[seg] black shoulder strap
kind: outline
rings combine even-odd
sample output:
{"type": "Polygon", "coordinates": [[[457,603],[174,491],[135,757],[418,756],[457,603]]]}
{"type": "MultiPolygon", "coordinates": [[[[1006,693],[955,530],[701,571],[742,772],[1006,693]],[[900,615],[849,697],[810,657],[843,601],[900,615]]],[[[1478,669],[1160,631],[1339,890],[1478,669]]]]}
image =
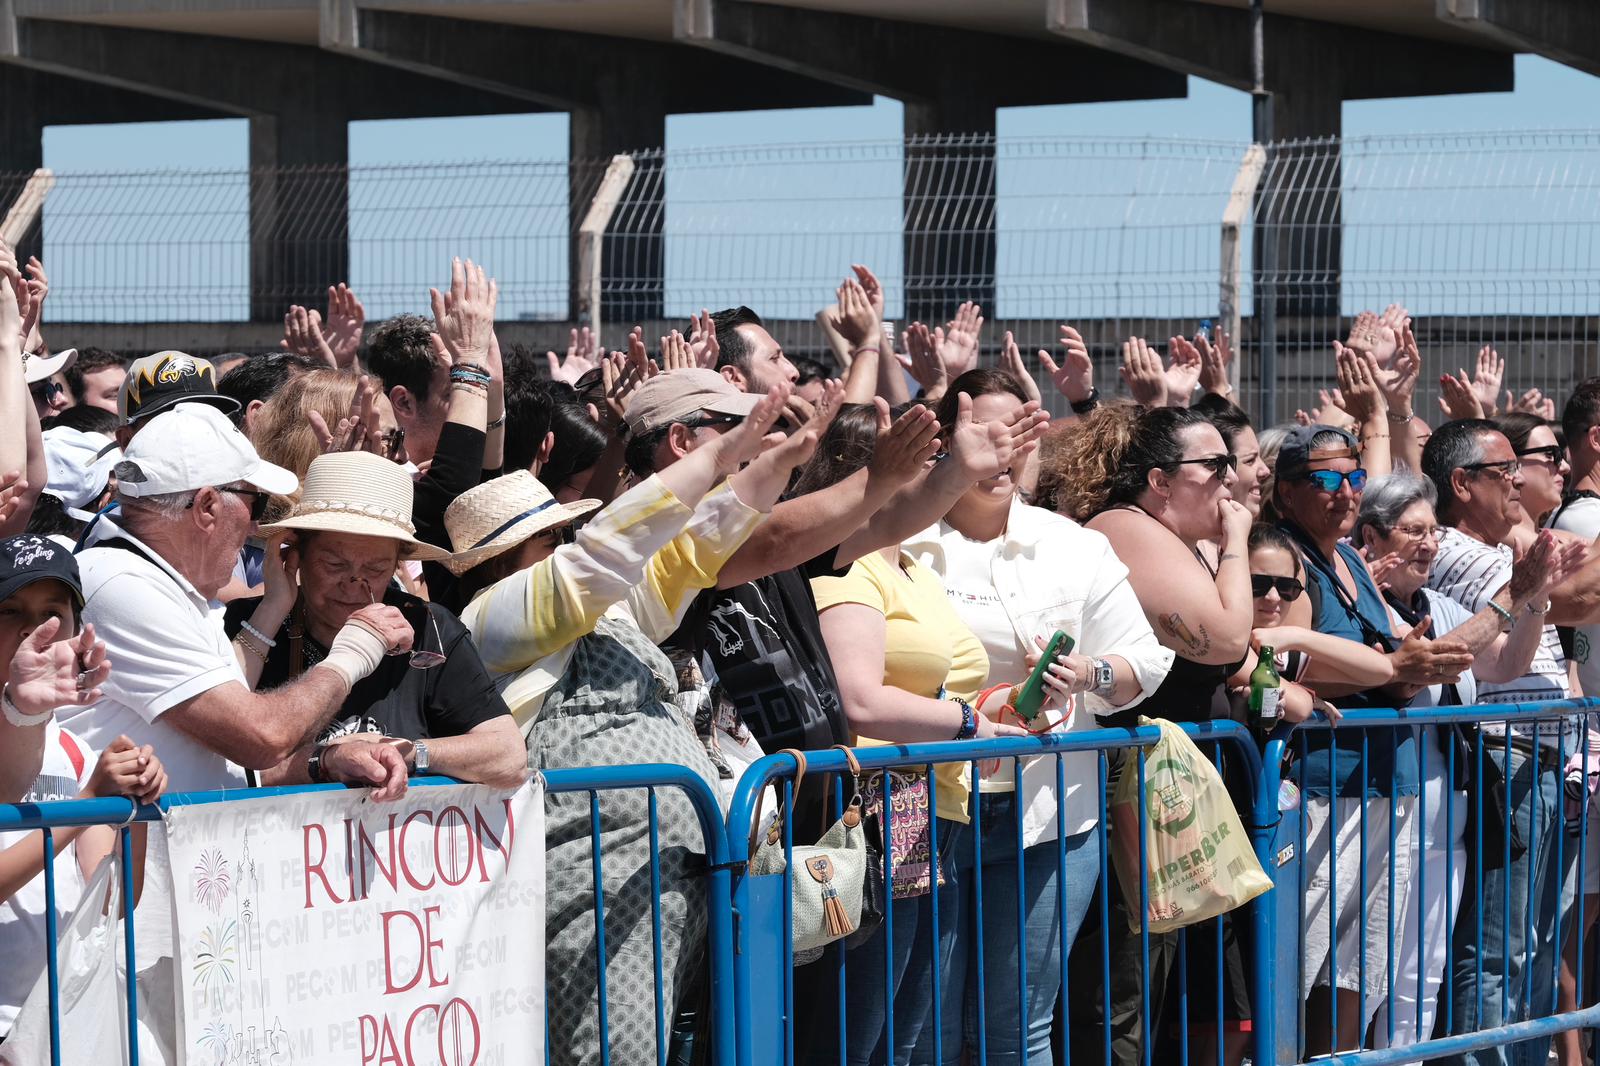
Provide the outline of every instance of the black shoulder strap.
{"type": "MultiPolygon", "coordinates": [[[[1396,650],[1397,645],[1392,637],[1378,629],[1362,613],[1357,602],[1338,576],[1336,567],[1313,545],[1308,542],[1298,528],[1287,522],[1278,527],[1295,540],[1306,563],[1327,578],[1340,602],[1362,630],[1364,644],[1379,646],[1389,652],[1396,650]]],[[[1320,590],[1313,602],[1314,611],[1320,610],[1320,590]]],[[[1312,588],[1316,588],[1317,582],[1308,582],[1312,588]]]]}

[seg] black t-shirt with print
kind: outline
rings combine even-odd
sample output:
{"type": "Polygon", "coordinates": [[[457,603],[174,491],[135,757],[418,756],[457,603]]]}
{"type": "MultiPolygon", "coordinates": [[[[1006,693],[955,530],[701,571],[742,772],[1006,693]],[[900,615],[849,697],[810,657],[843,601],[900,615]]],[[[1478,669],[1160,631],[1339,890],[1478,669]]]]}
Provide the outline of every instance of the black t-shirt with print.
{"type": "Polygon", "coordinates": [[[679,629],[663,644],[708,659],[729,698],[763,750],[770,753],[789,747],[811,750],[848,742],[849,734],[836,679],[822,636],[810,577],[843,574],[835,565],[833,548],[803,565],[732,588],[705,590],[695,599],[679,629]]]}
{"type": "MultiPolygon", "coordinates": [[[[509,711],[493,683],[465,626],[453,614],[436,604],[425,605],[437,629],[437,639],[431,623],[418,635],[416,647],[428,651],[444,650],[446,662],[428,670],[410,668],[408,655],[386,657],[374,672],[355,684],[338,714],[317,739],[368,731],[410,739],[458,736],[509,711]]],[[[290,641],[288,620],[278,632],[257,686],[263,692],[290,681],[290,641]]],[[[258,606],[259,598],[235,600],[226,608],[225,623],[229,637],[236,635],[258,606]]],[[[390,588],[383,602],[406,611],[409,617],[419,619],[425,601],[390,588]]],[[[308,635],[303,637],[304,665],[307,669],[324,658],[327,651],[308,635]]]]}

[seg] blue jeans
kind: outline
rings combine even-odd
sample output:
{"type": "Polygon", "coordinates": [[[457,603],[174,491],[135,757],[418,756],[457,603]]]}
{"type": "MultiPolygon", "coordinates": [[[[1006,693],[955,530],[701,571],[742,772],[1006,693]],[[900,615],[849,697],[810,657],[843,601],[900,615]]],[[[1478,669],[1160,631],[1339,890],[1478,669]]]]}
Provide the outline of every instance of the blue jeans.
{"type": "Polygon", "coordinates": [[[911,1062],[916,1066],[953,1066],[963,1061],[963,1045],[972,1052],[967,1061],[976,1062],[979,1042],[978,970],[983,972],[983,1032],[987,1063],[999,1065],[1023,1061],[1023,1030],[1026,1026],[1026,1061],[1034,1066],[1053,1064],[1052,1027],[1061,981],[1063,939],[1069,947],[1088,909],[1098,881],[1099,853],[1093,830],[1065,838],[1065,866],[1061,866],[1058,840],[1044,841],[1023,851],[1023,912],[1019,919],[1015,808],[1013,793],[982,794],[979,803],[982,856],[981,958],[976,906],[974,848],[966,843],[955,854],[956,891],[942,894],[959,897],[958,921],[941,926],[942,973],[940,1044],[936,1058],[931,1023],[925,1027],[911,1062]],[[1026,1004],[1019,998],[1018,976],[1025,955],[1026,1004]],[[1065,877],[1065,914],[1060,907],[1058,872],[1065,877]]]}
{"type": "MultiPolygon", "coordinates": [[[[1476,855],[1476,833],[1469,831],[1466,841],[1469,858],[1468,878],[1453,932],[1453,969],[1450,975],[1454,1033],[1465,1033],[1554,1014],[1554,976],[1560,953],[1564,912],[1572,900],[1576,847],[1560,839],[1562,793],[1555,751],[1540,750],[1536,780],[1532,755],[1514,748],[1508,765],[1499,741],[1485,738],[1486,755],[1504,770],[1512,811],[1512,835],[1529,846],[1506,866],[1503,849],[1485,847],[1485,855],[1476,855]],[[1482,927],[1481,955],[1477,938],[1480,915],[1482,927]],[[1476,880],[1482,868],[1482,894],[1476,880]]],[[[1502,1045],[1440,1060],[1449,1066],[1469,1062],[1482,1066],[1544,1066],[1550,1043],[1549,1037],[1508,1046],[1502,1045]]]]}
{"type": "MultiPolygon", "coordinates": [[[[933,893],[894,902],[889,910],[893,921],[886,920],[872,937],[846,954],[846,1046],[842,1060],[830,1039],[824,1037],[810,1058],[813,1063],[845,1062],[849,1066],[883,1066],[887,1061],[889,1005],[893,1003],[893,1066],[907,1066],[932,1013],[932,935],[933,893]]],[[[967,834],[967,825],[941,819],[936,822],[945,883],[939,890],[940,942],[951,943],[959,911],[954,858],[967,834]]],[[[823,1013],[826,1034],[837,1033],[836,1014],[823,1013]]]]}

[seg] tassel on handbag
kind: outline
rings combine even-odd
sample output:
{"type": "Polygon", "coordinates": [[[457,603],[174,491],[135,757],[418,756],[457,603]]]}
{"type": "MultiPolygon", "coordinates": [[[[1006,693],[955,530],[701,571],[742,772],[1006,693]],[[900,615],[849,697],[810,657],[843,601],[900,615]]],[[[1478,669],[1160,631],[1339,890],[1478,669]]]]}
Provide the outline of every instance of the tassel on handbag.
{"type": "Polygon", "coordinates": [[[825,855],[819,855],[806,860],[805,867],[822,888],[823,914],[828,936],[832,939],[843,937],[854,931],[854,923],[847,914],[836,888],[832,883],[834,872],[832,861],[825,855]]]}

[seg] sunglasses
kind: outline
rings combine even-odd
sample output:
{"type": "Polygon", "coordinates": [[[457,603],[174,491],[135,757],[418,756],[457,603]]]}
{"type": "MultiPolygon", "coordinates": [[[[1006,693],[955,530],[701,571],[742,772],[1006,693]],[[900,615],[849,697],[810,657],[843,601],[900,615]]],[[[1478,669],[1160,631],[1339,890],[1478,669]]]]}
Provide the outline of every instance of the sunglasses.
{"type": "Polygon", "coordinates": [[[1563,457],[1563,448],[1559,445],[1550,445],[1525,449],[1516,453],[1519,458],[1531,458],[1535,461],[1558,465],[1563,457]]]}
{"type": "Polygon", "coordinates": [[[64,391],[64,386],[60,383],[53,380],[47,380],[29,386],[30,393],[35,399],[46,400],[51,400],[64,391]]]}
{"type": "Polygon", "coordinates": [[[1281,599],[1285,602],[1295,602],[1304,592],[1304,584],[1299,579],[1252,573],[1251,580],[1253,596],[1258,599],[1266,596],[1271,589],[1276,588],[1281,599]]]}
{"type": "Polygon", "coordinates": [[[534,534],[534,537],[554,546],[575,543],[577,529],[573,523],[569,522],[562,525],[546,529],[534,534]]]}
{"type": "MultiPolygon", "coordinates": [[[[220,487],[217,491],[236,495],[250,499],[250,517],[252,521],[259,522],[263,518],[270,503],[271,495],[254,489],[229,487],[220,487]]],[[[187,509],[192,509],[195,502],[192,498],[187,509]]]]}
{"type": "Polygon", "coordinates": [[[1323,492],[1334,493],[1339,491],[1342,484],[1347,480],[1353,492],[1362,492],[1367,481],[1367,472],[1362,468],[1347,472],[1324,470],[1306,472],[1303,479],[1310,482],[1323,492]]]}
{"type": "Polygon", "coordinates": [[[1230,453],[1207,457],[1174,461],[1174,465],[1197,465],[1205,467],[1219,480],[1224,479],[1228,470],[1237,470],[1238,457],[1230,453]]]}

